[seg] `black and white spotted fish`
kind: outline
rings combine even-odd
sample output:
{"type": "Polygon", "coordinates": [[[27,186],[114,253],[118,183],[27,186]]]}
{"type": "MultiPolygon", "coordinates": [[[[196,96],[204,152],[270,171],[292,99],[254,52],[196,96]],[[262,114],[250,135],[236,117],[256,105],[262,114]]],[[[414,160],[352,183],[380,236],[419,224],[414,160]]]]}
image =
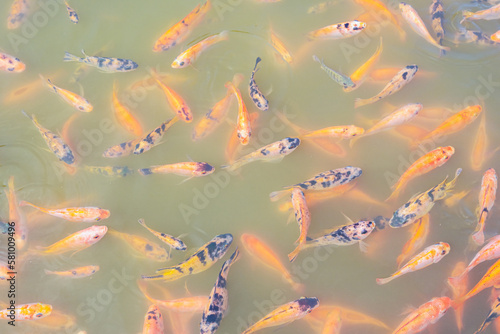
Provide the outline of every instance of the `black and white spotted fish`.
{"type": "MultiPolygon", "coordinates": [[[[444,13],[443,7],[442,0],[433,0],[433,1],[429,8],[429,13],[431,14],[432,26],[433,31],[436,35],[438,44],[442,45],[443,40],[445,32],[443,27],[444,13]]],[[[445,50],[441,48],[441,55],[445,55],[445,50]]]]}
{"type": "Polygon", "coordinates": [[[75,162],[75,157],[69,146],[65,143],[61,137],[50,131],[39,124],[34,115],[30,116],[22,109],[22,113],[32,121],[38,129],[43,138],[47,144],[49,148],[57,157],[61,161],[68,165],[73,166],[75,162]]]}
{"type": "Polygon", "coordinates": [[[142,275],[142,279],[147,280],[156,280],[173,281],[185,276],[198,273],[208,269],[220,259],[224,256],[232,242],[233,238],[231,234],[222,234],[215,237],[210,241],[201,247],[192,255],[184,261],[175,266],[160,269],[156,270],[157,275],[142,275]]]}
{"type": "Polygon", "coordinates": [[[482,332],[493,322],[500,316],[500,297],[496,297],[492,305],[492,307],[486,318],[479,328],[474,334],[477,334],[482,332]]]}
{"type": "Polygon", "coordinates": [[[460,43],[475,43],[479,45],[492,45],[496,46],[500,45],[500,43],[493,38],[493,39],[489,36],[485,34],[480,31],[472,31],[462,28],[454,35],[453,41],[455,44],[460,43]]]}
{"type": "Polygon", "coordinates": [[[291,191],[295,187],[299,187],[303,190],[323,190],[346,184],[359,177],[362,173],[361,168],[349,166],[333,170],[329,170],[318,174],[304,182],[285,187],[287,189],[270,193],[270,201],[275,201],[291,191]]]}
{"type": "Polygon", "coordinates": [[[339,84],[343,86],[344,89],[351,88],[355,85],[354,84],[350,77],[347,76],[332,69],[325,65],[323,61],[319,59],[316,55],[313,55],[313,60],[319,63],[321,68],[322,69],[327,73],[330,78],[339,84]]]}
{"type": "Polygon", "coordinates": [[[157,145],[165,133],[173,124],[180,119],[176,116],[175,117],[163,123],[159,126],[153,130],[140,140],[136,145],[133,150],[133,154],[140,154],[150,150],[153,146],[157,145]]]}
{"type": "Polygon", "coordinates": [[[278,160],[291,153],[299,146],[300,142],[300,138],[292,138],[288,137],[284,139],[270,144],[269,144],[258,149],[236,160],[229,165],[225,165],[220,168],[226,168],[229,170],[235,170],[246,164],[256,160],[267,161],[278,160]]]}
{"type": "Polygon", "coordinates": [[[138,64],[131,60],[127,59],[106,57],[87,56],[83,50],[80,50],[84,56],[84,59],[66,52],[63,61],[74,61],[82,63],[98,68],[102,71],[110,73],[117,72],[126,72],[131,71],[137,69],[138,64]]]}
{"type": "Polygon", "coordinates": [[[131,154],[136,146],[141,140],[141,138],[137,138],[139,139],[135,139],[115,145],[107,149],[102,155],[103,157],[110,158],[115,158],[125,156],[127,156],[131,154]]]}
{"type": "Polygon", "coordinates": [[[239,251],[237,248],[230,258],[226,261],[224,263],[214,286],[209,296],[209,301],[203,312],[202,319],[200,323],[200,334],[214,334],[218,328],[223,317],[224,317],[228,307],[228,301],[227,278],[230,266],[239,259],[239,251]]]}
{"type": "Polygon", "coordinates": [[[64,1],[65,4],[68,12],[69,18],[71,21],[72,22],[76,24],[80,21],[79,20],[78,16],[76,12],[73,8],[71,8],[67,2],[68,1],[64,1]]]}
{"type": "Polygon", "coordinates": [[[254,103],[259,109],[264,111],[268,110],[269,106],[267,100],[263,94],[259,89],[255,81],[254,76],[258,69],[257,66],[261,60],[261,59],[262,58],[258,57],[255,64],[254,68],[252,72],[250,81],[249,86],[249,94],[251,98],[254,103]]]}

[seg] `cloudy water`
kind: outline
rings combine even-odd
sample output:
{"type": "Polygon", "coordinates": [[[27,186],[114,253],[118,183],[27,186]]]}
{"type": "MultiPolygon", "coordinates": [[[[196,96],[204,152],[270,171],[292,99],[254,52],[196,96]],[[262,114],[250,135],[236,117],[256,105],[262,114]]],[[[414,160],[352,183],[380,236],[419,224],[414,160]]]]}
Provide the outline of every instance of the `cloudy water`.
{"type": "MultiPolygon", "coordinates": [[[[0,333],[140,333],[150,303],[138,287],[142,286],[152,298],[165,300],[209,295],[224,261],[239,247],[240,259],[232,265],[228,277],[229,308],[216,333],[239,334],[274,308],[304,296],[319,298],[320,310],[283,327],[263,329],[261,333],[321,333],[330,304],[362,313],[381,323],[362,323],[344,318],[341,333],[390,333],[405,319],[405,312],[440,296],[454,297],[446,281],[458,261],[469,262],[479,248],[468,243],[477,223],[476,211],[482,175],[489,168],[499,169],[497,149],[500,143],[498,106],[500,102],[499,46],[465,41],[466,28],[489,36],[500,28],[498,20],[462,21],[462,10],[475,11],[491,7],[484,3],[443,0],[446,55],[414,32],[404,20],[396,2],[385,3],[400,23],[400,29],[367,1],[328,1],[321,12],[309,12],[319,1],[282,0],[276,3],[233,0],[210,0],[211,8],[200,22],[190,27],[187,38],[165,52],[152,52],[157,39],[198,5],[199,1],[69,1],[79,17],[78,25],[71,22],[63,0],[26,0],[30,7],[26,20],[17,29],[7,29],[7,17],[13,1],[1,1],[0,51],[19,58],[27,66],[22,73],[0,72],[0,165],[1,185],[6,192],[12,175],[17,198],[49,209],[94,206],[109,210],[110,218],[92,223],[66,221],[23,205],[20,209],[27,219],[28,243],[22,251],[17,239],[15,297],[9,297],[10,283],[0,281],[0,301],[3,309],[14,299],[16,304],[36,303],[51,304],[54,311],[45,320],[15,321],[15,328],[2,319],[0,333]],[[385,285],[376,285],[376,278],[388,277],[397,270],[396,260],[414,227],[376,229],[365,241],[368,249],[364,254],[357,245],[303,249],[292,264],[287,257],[300,233],[291,209],[286,208],[290,195],[271,203],[269,193],[304,181],[321,172],[348,166],[361,167],[362,173],[350,191],[313,201],[306,192],[312,221],[307,235],[314,238],[337,226],[364,219],[389,216],[414,195],[433,187],[462,167],[463,171],[450,195],[469,190],[469,194],[450,206],[439,200],[430,212],[430,232],[421,249],[441,241],[449,243],[452,250],[439,263],[405,275],[385,285]],[[239,88],[249,113],[258,115],[248,146],[237,145],[233,160],[272,142],[330,126],[354,124],[365,129],[406,103],[421,103],[424,108],[408,125],[359,139],[350,148],[348,139],[326,139],[319,145],[304,137],[296,150],[278,162],[252,162],[233,172],[220,168],[228,163],[227,147],[237,122],[238,106],[234,98],[226,117],[212,134],[193,142],[193,130],[206,113],[227,94],[226,84],[238,72],[244,76],[239,88]],[[137,138],[117,122],[111,98],[114,84],[120,101],[138,118],[145,134],[176,115],[152,77],[153,71],[185,100],[193,112],[193,122],[176,121],[151,151],[115,158],[102,157],[107,148],[137,138]],[[141,275],[153,275],[157,269],[179,264],[216,235],[231,233],[234,239],[225,256],[206,271],[170,282],[140,280],[141,275]],[[411,180],[394,201],[384,201],[392,192],[391,186],[417,158],[439,146],[454,146],[455,154],[440,167],[411,180]],[[313,54],[334,70],[350,75],[370,58],[382,44],[382,51],[374,69],[395,68],[381,80],[369,76],[357,90],[346,92],[313,59],[313,54]],[[303,290],[295,292],[287,281],[244,249],[241,235],[250,232],[271,247],[303,290]],[[92,225],[106,225],[110,231],[98,242],[85,250],[43,255],[41,249],[92,225]],[[454,113],[476,103],[483,107],[482,113],[461,131],[415,144],[417,136],[434,129],[454,113]],[[207,162],[216,168],[212,174],[191,179],[173,174],[139,175],[137,168],[191,161],[207,162]],[[127,73],[109,73],[75,62],[63,62],[65,51],[82,58],[82,50],[88,55],[132,59],[139,67],[127,73]],[[372,104],[354,108],[354,98],[369,98],[379,93],[397,71],[408,65],[418,65],[417,76],[397,93],[372,104]],[[33,122],[22,113],[22,109],[50,131],[61,135],[76,155],[76,167],[68,168],[51,152],[33,122]],[[366,29],[357,35],[341,39],[308,40],[307,33],[329,25],[358,19],[367,21],[366,29]],[[180,53],[201,40],[227,29],[229,38],[206,49],[190,67],[175,69],[170,66],[180,53]],[[170,251],[171,259],[159,263],[134,250],[116,231],[144,238],[170,251]],[[43,84],[40,74],[57,86],[86,97],[93,106],[91,113],[79,112],[43,84]],[[262,59],[255,74],[256,84],[269,101],[269,111],[258,110],[248,94],[248,83],[257,58],[262,59]],[[151,229],[179,237],[187,244],[187,251],[172,250],[137,222],[141,217],[151,229]],[[486,117],[485,163],[473,168],[472,155],[482,117],[486,117]],[[78,279],[46,274],[44,270],[61,271],[97,264],[100,268],[93,276],[78,279]],[[86,166],[127,166],[133,173],[123,177],[92,173],[86,166]],[[271,31],[281,40],[294,58],[289,65],[271,44],[271,31]]],[[[466,301],[462,333],[474,333],[491,310],[490,288],[466,301]]],[[[172,312],[162,307],[166,333],[198,333],[202,312],[172,312]]],[[[458,333],[454,312],[451,308],[431,329],[434,333],[458,333]]],[[[498,210],[494,205],[485,224],[486,239],[498,234],[498,210]]],[[[430,1],[411,3],[431,32],[430,1]]],[[[489,260],[471,271],[467,291],[473,287],[494,262],[489,260]]],[[[0,210],[2,221],[9,221],[9,200],[5,195],[0,210]]],[[[8,259],[7,235],[0,236],[1,260],[8,259]]],[[[496,333],[493,324],[483,333],[496,333]]]]}

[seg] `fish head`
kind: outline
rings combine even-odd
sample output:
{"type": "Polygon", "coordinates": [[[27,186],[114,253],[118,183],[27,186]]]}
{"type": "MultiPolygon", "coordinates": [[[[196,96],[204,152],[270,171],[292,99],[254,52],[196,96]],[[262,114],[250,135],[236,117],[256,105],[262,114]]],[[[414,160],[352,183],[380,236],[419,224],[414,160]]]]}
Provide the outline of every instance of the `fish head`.
{"type": "Polygon", "coordinates": [[[471,120],[473,120],[481,113],[482,109],[481,105],[473,105],[475,106],[471,106],[467,109],[469,109],[469,116],[471,120]]]}
{"type": "Polygon", "coordinates": [[[96,222],[97,221],[109,218],[110,214],[110,211],[109,210],[101,209],[100,212],[99,216],[96,218],[96,222]]]}
{"type": "Polygon", "coordinates": [[[366,28],[366,24],[367,23],[356,20],[353,20],[351,23],[351,29],[355,31],[358,30],[364,30],[362,29],[366,28]]]}
{"type": "Polygon", "coordinates": [[[107,226],[98,226],[94,225],[87,229],[87,241],[91,243],[94,243],[98,241],[106,234],[108,230],[107,226]]]}
{"type": "Polygon", "coordinates": [[[297,301],[300,311],[309,313],[310,312],[314,309],[319,306],[319,302],[318,298],[314,297],[303,297],[297,300],[297,301]]]}
{"type": "Polygon", "coordinates": [[[347,136],[352,137],[358,136],[364,134],[365,131],[364,128],[359,127],[355,126],[349,126],[347,129],[346,134],[347,136]]]}
{"type": "Polygon", "coordinates": [[[187,67],[187,66],[191,64],[191,62],[186,58],[187,59],[181,58],[177,58],[172,62],[171,67],[176,69],[181,68],[187,67]]]}
{"type": "Polygon", "coordinates": [[[389,226],[393,228],[397,228],[410,224],[415,221],[416,214],[414,213],[404,214],[398,210],[394,212],[393,216],[390,220],[389,222],[389,226]]]}
{"type": "Polygon", "coordinates": [[[22,72],[25,70],[25,64],[17,58],[13,58],[12,60],[9,60],[9,64],[10,62],[13,66],[8,68],[10,71],[15,72],[17,73],[22,72]]]}
{"type": "Polygon", "coordinates": [[[210,174],[214,172],[215,168],[209,164],[202,162],[204,163],[199,163],[197,166],[197,173],[199,173],[201,175],[205,175],[210,174]]]}
{"type": "Polygon", "coordinates": [[[93,106],[90,104],[88,100],[84,99],[81,104],[77,106],[78,110],[84,112],[91,112],[93,110],[93,106]]]}
{"type": "Polygon", "coordinates": [[[211,240],[207,246],[207,254],[210,259],[215,260],[219,259],[220,258],[224,255],[231,244],[233,240],[233,236],[230,234],[220,234],[222,235],[218,235],[211,240]]]}
{"type": "Polygon", "coordinates": [[[39,303],[35,305],[33,311],[33,319],[39,319],[47,316],[51,314],[52,310],[52,306],[48,304],[43,304],[39,303]]]}
{"type": "Polygon", "coordinates": [[[441,252],[440,255],[443,256],[449,253],[450,249],[450,245],[448,243],[444,242],[440,242],[439,244],[440,248],[439,246],[441,252]]]}
{"type": "Polygon", "coordinates": [[[438,148],[441,152],[443,157],[447,160],[455,153],[455,151],[454,147],[450,146],[445,146],[447,147],[442,147],[438,148]]]}
{"type": "Polygon", "coordinates": [[[300,143],[300,139],[298,138],[293,138],[287,137],[286,139],[285,137],[286,147],[290,150],[292,150],[298,147],[300,143]]]}

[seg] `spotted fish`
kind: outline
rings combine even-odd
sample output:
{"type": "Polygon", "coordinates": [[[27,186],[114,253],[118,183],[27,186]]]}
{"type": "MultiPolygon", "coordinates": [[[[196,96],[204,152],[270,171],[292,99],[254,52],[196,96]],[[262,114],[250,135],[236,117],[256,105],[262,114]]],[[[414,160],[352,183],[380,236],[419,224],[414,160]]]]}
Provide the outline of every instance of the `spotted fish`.
{"type": "Polygon", "coordinates": [[[231,265],[239,259],[239,251],[237,248],[230,258],[226,261],[224,263],[214,286],[209,296],[209,300],[203,312],[202,319],[200,325],[200,334],[214,334],[219,327],[221,321],[227,311],[228,305],[227,277],[231,265]]]}
{"type": "Polygon", "coordinates": [[[294,211],[294,215],[300,229],[300,233],[299,237],[296,242],[298,245],[292,252],[288,254],[289,261],[292,262],[295,260],[299,253],[303,248],[306,242],[307,238],[307,234],[310,226],[311,220],[310,210],[309,210],[305,196],[302,190],[295,186],[292,190],[291,199],[294,211]]]}
{"type": "Polygon", "coordinates": [[[479,328],[474,334],[477,334],[482,332],[493,322],[500,316],[500,297],[497,297],[493,304],[492,308],[486,317],[486,318],[479,328]]]}
{"type": "Polygon", "coordinates": [[[463,17],[463,21],[462,19],[461,23],[466,20],[492,20],[500,18],[500,4],[498,4],[494,6],[486,9],[475,12],[471,12],[466,10],[462,11],[463,17]]]}
{"type": "Polygon", "coordinates": [[[165,133],[173,124],[179,120],[177,116],[163,123],[137,142],[132,152],[135,154],[140,154],[150,150],[153,146],[157,145],[165,133]]]}
{"type": "Polygon", "coordinates": [[[26,20],[28,11],[29,9],[28,0],[14,0],[10,8],[9,15],[7,21],[7,29],[16,29],[26,20]]]}
{"type": "Polygon", "coordinates": [[[447,311],[453,303],[449,297],[445,296],[443,297],[436,297],[418,307],[419,308],[410,313],[392,333],[393,334],[401,334],[420,333],[431,324],[436,323],[447,311]]]}
{"type": "Polygon", "coordinates": [[[198,273],[208,269],[220,259],[224,256],[232,242],[233,238],[231,234],[224,234],[216,236],[210,241],[201,247],[191,256],[184,261],[177,265],[172,267],[156,269],[157,275],[142,275],[142,279],[147,280],[156,280],[173,281],[185,276],[198,273]]]}
{"type": "Polygon", "coordinates": [[[107,149],[102,155],[103,157],[110,158],[115,158],[130,155],[134,150],[137,144],[141,142],[141,138],[137,138],[139,139],[135,139],[115,145],[107,149]]]}
{"type": "Polygon", "coordinates": [[[118,237],[123,240],[128,244],[138,253],[154,261],[160,262],[164,262],[168,260],[169,256],[166,250],[162,247],[156,243],[152,242],[145,238],[140,236],[125,233],[110,229],[110,233],[118,237]]]}
{"type": "Polygon", "coordinates": [[[193,64],[196,59],[200,56],[200,54],[213,45],[222,41],[228,40],[229,36],[229,31],[225,30],[220,33],[210,36],[190,47],[179,55],[173,62],[171,65],[172,68],[183,68],[193,64]]]}
{"type": "Polygon", "coordinates": [[[164,328],[163,317],[158,306],[154,304],[149,307],[147,312],[145,316],[142,334],[164,334],[164,328]]]}
{"type": "Polygon", "coordinates": [[[162,89],[169,104],[179,118],[183,120],[184,122],[188,123],[192,122],[193,118],[192,112],[190,108],[184,99],[175,91],[164,83],[160,78],[158,74],[155,70],[149,71],[159,87],[162,89]]]}
{"type": "Polygon", "coordinates": [[[354,84],[350,77],[347,76],[332,69],[325,65],[323,61],[319,59],[316,55],[312,55],[314,61],[319,63],[321,68],[322,69],[327,73],[330,78],[342,86],[343,86],[344,89],[351,88],[355,85],[354,84]]]}
{"type": "MultiPolygon", "coordinates": [[[[431,16],[432,24],[432,29],[436,35],[438,45],[442,45],[445,32],[443,25],[444,15],[444,11],[443,7],[442,0],[433,0],[433,1],[429,8],[429,12],[431,16]]],[[[441,55],[445,54],[445,50],[441,48],[441,55]]]]}
{"type": "Polygon", "coordinates": [[[255,74],[258,70],[257,66],[261,60],[261,57],[257,57],[255,65],[251,75],[249,86],[249,94],[251,98],[254,103],[259,109],[264,111],[268,110],[269,106],[268,101],[263,94],[259,89],[256,83],[254,78],[255,74]]]}
{"type": "MultiPolygon", "coordinates": [[[[16,305],[14,310],[15,314],[15,321],[34,320],[41,319],[45,317],[50,315],[52,311],[52,306],[48,304],[36,303],[32,303],[28,304],[24,304],[16,305]]],[[[9,308],[0,311],[0,319],[10,319],[9,315],[11,314],[9,308]]]]}
{"type": "Polygon", "coordinates": [[[2,52],[0,52],[0,70],[2,70],[8,72],[19,73],[24,71],[26,67],[24,63],[18,58],[7,54],[2,52]]]}
{"type": "Polygon", "coordinates": [[[49,209],[37,206],[29,202],[23,200],[19,202],[19,206],[30,206],[42,212],[50,215],[56,217],[64,219],[68,221],[77,222],[95,222],[106,219],[110,216],[110,210],[102,209],[98,207],[72,207],[57,209],[49,209]]]}
{"type": "Polygon", "coordinates": [[[60,254],[72,250],[76,252],[87,248],[96,243],[104,237],[108,230],[107,226],[100,226],[94,225],[90,227],[76,232],[62,239],[47,247],[40,247],[42,254],[60,254]]]}
{"type": "Polygon", "coordinates": [[[359,34],[366,26],[366,22],[361,22],[357,20],[352,20],[354,21],[344,22],[327,26],[314,31],[310,32],[307,36],[309,40],[320,39],[337,39],[350,37],[359,34]]]}
{"type": "Polygon", "coordinates": [[[93,109],[93,107],[88,100],[81,96],[68,90],[56,86],[52,83],[50,79],[46,79],[40,74],[39,76],[46,87],[51,91],[55,93],[60,96],[63,100],[77,110],[83,112],[91,112],[93,109]]]}
{"type": "Polygon", "coordinates": [[[131,60],[127,59],[106,57],[87,56],[83,49],[81,51],[85,58],[81,58],[66,52],[63,61],[74,61],[86,64],[90,66],[96,67],[102,71],[110,73],[117,72],[126,72],[135,70],[138,66],[138,64],[131,60]]]}
{"type": "Polygon", "coordinates": [[[84,166],[85,170],[95,174],[98,174],[109,177],[124,177],[128,175],[133,173],[134,171],[130,169],[126,166],[84,166]]]}
{"type": "Polygon", "coordinates": [[[76,24],[79,22],[79,18],[78,15],[74,9],[70,7],[67,1],[64,1],[65,4],[68,12],[69,20],[75,24],[76,24]]]}
{"type": "Polygon", "coordinates": [[[171,247],[177,250],[185,250],[188,248],[187,247],[183,241],[170,235],[156,231],[148,227],[145,222],[142,218],[138,220],[139,224],[140,224],[148,230],[154,235],[162,241],[171,247]]]}
{"type": "Polygon", "coordinates": [[[185,181],[194,177],[198,177],[211,174],[215,171],[214,167],[209,164],[205,162],[196,162],[190,161],[188,162],[182,162],[162,165],[152,166],[148,168],[139,169],[138,172],[142,175],[149,175],[155,173],[164,174],[168,174],[170,173],[189,177],[185,181]]]}
{"type": "Polygon", "coordinates": [[[477,211],[478,219],[478,223],[472,237],[473,240],[476,244],[481,245],[484,243],[484,228],[486,220],[494,204],[496,198],[496,194],[498,183],[498,178],[495,169],[490,168],[483,174],[480,193],[479,194],[479,205],[477,211]]]}
{"type": "Polygon", "coordinates": [[[64,277],[75,278],[82,278],[90,276],[99,271],[99,266],[91,265],[87,266],[80,267],[65,271],[53,271],[45,269],[44,272],[48,275],[55,275],[64,277]]]}

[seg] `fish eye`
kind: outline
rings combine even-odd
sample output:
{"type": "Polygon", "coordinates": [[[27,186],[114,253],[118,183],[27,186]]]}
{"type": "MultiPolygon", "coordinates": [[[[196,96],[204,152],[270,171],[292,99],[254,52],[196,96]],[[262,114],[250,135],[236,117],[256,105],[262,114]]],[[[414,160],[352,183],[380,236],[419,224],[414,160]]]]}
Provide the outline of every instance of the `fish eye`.
{"type": "Polygon", "coordinates": [[[76,271],[72,271],[72,275],[76,275],[78,273],[76,271]]]}
{"type": "Polygon", "coordinates": [[[179,66],[184,66],[185,64],[185,62],[183,61],[179,63],[179,66]]]}
{"type": "Polygon", "coordinates": [[[41,313],[38,313],[34,316],[37,318],[39,318],[43,316],[43,313],[39,312],[41,313]]]}
{"type": "Polygon", "coordinates": [[[92,238],[94,239],[98,239],[99,237],[99,235],[96,235],[92,238]]]}

